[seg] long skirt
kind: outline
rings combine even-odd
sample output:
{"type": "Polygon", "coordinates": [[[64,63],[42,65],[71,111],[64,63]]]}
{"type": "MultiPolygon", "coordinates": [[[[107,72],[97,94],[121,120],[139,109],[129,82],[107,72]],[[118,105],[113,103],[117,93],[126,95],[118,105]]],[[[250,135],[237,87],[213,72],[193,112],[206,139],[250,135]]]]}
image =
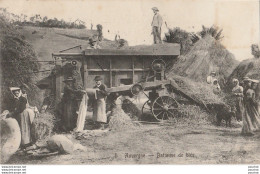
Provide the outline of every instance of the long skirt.
{"type": "Polygon", "coordinates": [[[107,121],[106,110],[106,106],[104,98],[100,99],[98,99],[94,101],[93,110],[93,121],[104,123],[108,122],[107,121]]]}
{"type": "Polygon", "coordinates": [[[235,100],[236,114],[236,118],[238,121],[242,120],[242,117],[244,110],[243,98],[241,97],[236,97],[235,100]]]}
{"type": "Polygon", "coordinates": [[[250,103],[245,103],[245,109],[242,120],[243,120],[242,134],[246,134],[251,133],[254,131],[258,131],[260,128],[260,116],[255,105],[254,105],[250,103]]]}
{"type": "Polygon", "coordinates": [[[77,101],[75,100],[66,100],[63,107],[63,116],[62,120],[63,124],[63,129],[64,127],[65,131],[71,131],[76,127],[77,117],[77,112],[76,114],[77,108],[77,101]]]}
{"type": "Polygon", "coordinates": [[[19,118],[20,116],[19,122],[21,133],[21,145],[26,145],[32,142],[31,131],[32,123],[30,117],[31,117],[30,113],[31,114],[26,108],[20,115],[19,118]]]}

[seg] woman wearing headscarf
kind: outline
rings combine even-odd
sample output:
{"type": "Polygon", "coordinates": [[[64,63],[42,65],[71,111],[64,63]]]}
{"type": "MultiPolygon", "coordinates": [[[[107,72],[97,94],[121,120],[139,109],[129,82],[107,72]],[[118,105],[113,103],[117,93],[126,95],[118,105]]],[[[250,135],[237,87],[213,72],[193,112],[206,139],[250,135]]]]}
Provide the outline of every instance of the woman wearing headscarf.
{"type": "Polygon", "coordinates": [[[258,82],[259,84],[259,81],[250,79],[248,83],[251,87],[246,92],[244,98],[245,111],[243,115],[243,121],[242,134],[249,135],[253,135],[253,132],[259,130],[260,128],[260,117],[257,108],[257,103],[255,99],[255,91],[254,91],[256,88],[258,82]]]}
{"type": "Polygon", "coordinates": [[[105,99],[108,94],[107,95],[106,87],[103,83],[102,85],[102,78],[100,76],[96,76],[94,80],[95,80],[96,84],[94,87],[94,89],[97,89],[97,98],[98,99],[94,100],[93,107],[93,121],[96,123],[98,123],[99,128],[104,129],[104,124],[107,123],[106,108],[106,106],[105,99]]]}
{"type": "Polygon", "coordinates": [[[244,110],[243,99],[243,87],[239,85],[239,83],[238,79],[233,79],[233,82],[234,86],[232,90],[232,94],[234,98],[235,105],[236,111],[236,117],[238,121],[241,121],[242,119],[242,115],[244,110]]]}
{"type": "Polygon", "coordinates": [[[11,87],[10,89],[13,95],[12,102],[13,105],[10,108],[10,116],[16,119],[20,127],[21,133],[21,147],[22,149],[32,145],[32,141],[31,132],[32,121],[30,120],[30,116],[27,110],[26,109],[27,100],[26,98],[22,96],[21,89],[17,87],[11,87]]]}

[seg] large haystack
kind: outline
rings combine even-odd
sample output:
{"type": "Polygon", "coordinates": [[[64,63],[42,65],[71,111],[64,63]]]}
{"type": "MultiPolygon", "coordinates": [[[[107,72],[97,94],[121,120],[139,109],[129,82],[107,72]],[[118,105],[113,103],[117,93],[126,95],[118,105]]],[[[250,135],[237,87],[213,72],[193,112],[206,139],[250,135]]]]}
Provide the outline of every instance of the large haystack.
{"type": "Polygon", "coordinates": [[[213,37],[211,35],[207,35],[196,42],[189,52],[179,58],[177,62],[173,67],[169,74],[176,74],[181,76],[188,77],[197,81],[205,81],[207,76],[209,75],[211,71],[215,71],[222,77],[228,77],[231,73],[238,63],[235,59],[234,55],[227,50],[222,44],[213,37]]]}
{"type": "Polygon", "coordinates": [[[229,80],[233,80],[231,79],[236,78],[240,81],[246,76],[252,78],[252,79],[256,79],[260,80],[260,58],[253,58],[242,61],[238,66],[237,66],[229,77],[229,80]]]}

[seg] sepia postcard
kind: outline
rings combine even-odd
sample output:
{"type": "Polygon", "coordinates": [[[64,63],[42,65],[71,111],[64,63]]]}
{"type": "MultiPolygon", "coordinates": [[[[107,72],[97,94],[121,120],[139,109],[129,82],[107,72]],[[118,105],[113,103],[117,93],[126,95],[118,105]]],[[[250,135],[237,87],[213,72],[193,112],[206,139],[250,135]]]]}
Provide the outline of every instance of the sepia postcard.
{"type": "Polygon", "coordinates": [[[260,163],[260,67],[259,32],[260,22],[259,0],[81,0],[0,0],[1,89],[0,114],[1,151],[0,164],[5,165],[28,164],[47,165],[132,164],[252,164],[256,165],[260,163]]]}

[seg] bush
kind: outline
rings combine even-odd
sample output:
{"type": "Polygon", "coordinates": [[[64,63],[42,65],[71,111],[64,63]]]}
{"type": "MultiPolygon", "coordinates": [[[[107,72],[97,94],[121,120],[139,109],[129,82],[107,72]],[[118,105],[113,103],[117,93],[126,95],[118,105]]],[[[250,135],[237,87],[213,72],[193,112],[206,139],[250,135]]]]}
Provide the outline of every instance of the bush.
{"type": "Polygon", "coordinates": [[[222,36],[222,33],[223,29],[218,30],[220,29],[216,26],[214,26],[214,25],[209,28],[208,28],[203,25],[202,27],[202,31],[199,32],[200,36],[203,38],[208,35],[212,36],[215,40],[220,40],[225,36],[222,36]]]}
{"type": "Polygon", "coordinates": [[[39,93],[39,89],[35,86],[36,74],[35,72],[39,71],[40,66],[37,61],[36,53],[34,51],[32,46],[27,42],[24,39],[18,32],[12,24],[8,23],[4,17],[0,15],[0,27],[1,55],[1,97],[2,109],[7,108],[13,104],[8,102],[9,97],[12,96],[10,92],[9,87],[15,86],[19,86],[24,85],[28,87],[30,91],[28,94],[29,99],[32,105],[39,107],[41,98],[37,97],[39,93]]]}
{"type": "Polygon", "coordinates": [[[188,32],[177,27],[173,29],[169,29],[168,33],[165,36],[165,41],[171,43],[179,43],[181,46],[181,55],[187,53],[190,49],[193,44],[192,37],[191,33],[188,32]]]}

